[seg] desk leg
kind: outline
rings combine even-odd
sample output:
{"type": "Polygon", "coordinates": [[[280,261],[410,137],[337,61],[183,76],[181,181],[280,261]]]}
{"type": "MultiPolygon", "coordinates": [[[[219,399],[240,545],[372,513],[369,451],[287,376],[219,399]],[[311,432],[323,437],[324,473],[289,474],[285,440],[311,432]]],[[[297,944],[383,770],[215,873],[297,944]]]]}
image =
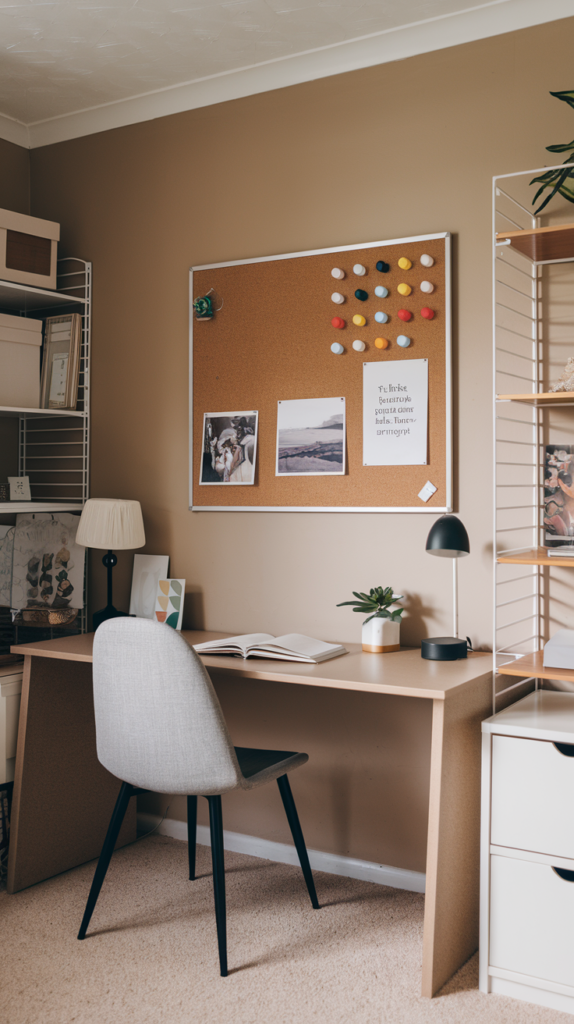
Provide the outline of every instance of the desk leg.
{"type": "Polygon", "coordinates": [[[491,713],[491,679],[488,675],[469,684],[445,699],[433,701],[431,760],[422,982],[422,996],[433,997],[456,971],[478,948],[479,898],[480,786],[481,721],[491,713]]]}
{"type": "MultiPolygon", "coordinates": [[[[8,892],[12,893],[99,856],[121,783],[98,763],[96,752],[91,663],[34,656],[25,656],[13,798],[7,886],[8,892]]],[[[136,838],[135,800],[131,800],[117,846],[124,845],[136,838]]]]}

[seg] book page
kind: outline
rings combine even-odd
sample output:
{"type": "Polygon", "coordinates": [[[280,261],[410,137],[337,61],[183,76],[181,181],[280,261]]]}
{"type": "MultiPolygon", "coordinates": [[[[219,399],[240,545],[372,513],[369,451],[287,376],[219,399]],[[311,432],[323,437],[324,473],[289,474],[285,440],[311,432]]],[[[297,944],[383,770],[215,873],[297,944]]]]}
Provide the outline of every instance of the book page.
{"type": "Polygon", "coordinates": [[[193,646],[195,650],[215,649],[230,646],[237,646],[244,650],[251,646],[273,642],[275,639],[271,634],[257,633],[234,636],[223,639],[208,641],[193,646]]]}
{"type": "Polygon", "coordinates": [[[340,645],[327,643],[301,634],[291,633],[275,638],[274,643],[269,645],[281,649],[292,651],[305,657],[314,658],[322,654],[332,650],[339,649],[340,645]]]}

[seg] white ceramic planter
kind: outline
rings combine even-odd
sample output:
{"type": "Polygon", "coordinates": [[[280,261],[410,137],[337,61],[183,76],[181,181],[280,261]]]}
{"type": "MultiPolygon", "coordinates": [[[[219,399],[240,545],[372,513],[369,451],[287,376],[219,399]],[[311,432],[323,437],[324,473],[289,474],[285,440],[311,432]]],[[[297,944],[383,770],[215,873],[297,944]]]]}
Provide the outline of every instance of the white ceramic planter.
{"type": "Polygon", "coordinates": [[[374,618],[362,626],[362,651],[373,653],[386,653],[400,650],[400,622],[382,618],[374,618]]]}

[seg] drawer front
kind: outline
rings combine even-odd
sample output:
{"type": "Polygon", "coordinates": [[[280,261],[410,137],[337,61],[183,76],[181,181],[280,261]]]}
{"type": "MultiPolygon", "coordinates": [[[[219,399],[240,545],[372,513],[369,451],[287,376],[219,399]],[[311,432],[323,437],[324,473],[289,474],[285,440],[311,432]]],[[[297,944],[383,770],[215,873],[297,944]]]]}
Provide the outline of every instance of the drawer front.
{"type": "Polygon", "coordinates": [[[574,881],[564,880],[548,865],[496,856],[491,856],[491,887],[490,966],[495,967],[574,987],[574,881]]]}
{"type": "Polygon", "coordinates": [[[574,758],[563,754],[550,742],[494,735],[492,747],[492,789],[491,844],[574,859],[574,758]]]}

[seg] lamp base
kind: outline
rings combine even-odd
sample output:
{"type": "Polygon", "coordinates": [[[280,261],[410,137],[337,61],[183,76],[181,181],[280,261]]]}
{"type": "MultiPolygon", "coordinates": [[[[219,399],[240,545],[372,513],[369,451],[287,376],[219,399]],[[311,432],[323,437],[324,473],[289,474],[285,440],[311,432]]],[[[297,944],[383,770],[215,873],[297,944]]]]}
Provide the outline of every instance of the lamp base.
{"type": "Polygon", "coordinates": [[[92,617],[93,631],[95,632],[102,623],[108,619],[118,617],[128,616],[129,613],[117,610],[113,605],[109,604],[104,608],[99,611],[94,613],[92,617]]]}
{"type": "Polygon", "coordinates": [[[422,640],[421,649],[421,657],[428,660],[445,661],[455,660],[467,658],[467,640],[451,637],[437,637],[422,640]]]}

